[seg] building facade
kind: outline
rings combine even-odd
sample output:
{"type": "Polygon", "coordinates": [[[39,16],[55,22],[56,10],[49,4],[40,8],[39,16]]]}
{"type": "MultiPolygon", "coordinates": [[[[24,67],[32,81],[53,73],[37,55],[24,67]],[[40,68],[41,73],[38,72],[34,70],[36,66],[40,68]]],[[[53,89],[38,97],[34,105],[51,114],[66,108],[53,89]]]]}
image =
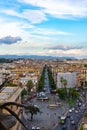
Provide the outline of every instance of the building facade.
{"type": "MultiPolygon", "coordinates": [[[[0,94],[0,103],[12,102],[21,103],[21,94],[22,88],[16,87],[7,87],[3,88],[2,92],[0,94]]],[[[19,107],[13,106],[8,107],[17,114],[20,119],[21,117],[21,111],[19,107]]],[[[17,121],[16,124],[9,130],[21,130],[21,124],[17,121]]],[[[2,114],[9,114],[4,108],[2,111],[2,114]]]]}
{"type": "Polygon", "coordinates": [[[61,81],[61,77],[66,80],[67,80],[67,84],[66,87],[69,88],[73,87],[71,88],[76,87],[76,72],[67,72],[65,73],[57,73],[57,88],[61,88],[64,87],[62,82],[61,81]]]}

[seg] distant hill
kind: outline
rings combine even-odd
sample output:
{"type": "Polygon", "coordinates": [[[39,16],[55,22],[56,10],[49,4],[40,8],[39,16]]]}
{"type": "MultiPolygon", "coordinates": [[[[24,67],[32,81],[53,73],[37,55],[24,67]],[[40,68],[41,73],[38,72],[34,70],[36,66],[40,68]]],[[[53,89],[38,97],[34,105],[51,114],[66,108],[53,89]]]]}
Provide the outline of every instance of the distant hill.
{"type": "Polygon", "coordinates": [[[9,58],[10,59],[4,58],[0,58],[0,63],[11,63],[13,60],[9,58]]]}
{"type": "Polygon", "coordinates": [[[70,60],[68,59],[72,60],[77,58],[71,57],[61,57],[49,56],[45,56],[31,55],[0,55],[0,58],[11,59],[16,59],[21,58],[25,59],[29,58],[34,59],[61,59],[62,60],[67,59],[70,60]]]}

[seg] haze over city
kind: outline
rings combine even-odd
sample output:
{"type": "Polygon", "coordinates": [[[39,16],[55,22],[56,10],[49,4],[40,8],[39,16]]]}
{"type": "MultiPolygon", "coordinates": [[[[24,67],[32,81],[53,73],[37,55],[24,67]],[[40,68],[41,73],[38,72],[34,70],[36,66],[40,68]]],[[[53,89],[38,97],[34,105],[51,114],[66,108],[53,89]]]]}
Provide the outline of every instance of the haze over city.
{"type": "Polygon", "coordinates": [[[0,55],[6,54],[14,55],[12,54],[19,55],[26,55],[57,56],[72,56],[78,58],[87,58],[87,41],[86,37],[87,33],[87,0],[35,0],[17,0],[11,1],[13,0],[9,0],[3,1],[5,0],[0,0],[0,55]]]}

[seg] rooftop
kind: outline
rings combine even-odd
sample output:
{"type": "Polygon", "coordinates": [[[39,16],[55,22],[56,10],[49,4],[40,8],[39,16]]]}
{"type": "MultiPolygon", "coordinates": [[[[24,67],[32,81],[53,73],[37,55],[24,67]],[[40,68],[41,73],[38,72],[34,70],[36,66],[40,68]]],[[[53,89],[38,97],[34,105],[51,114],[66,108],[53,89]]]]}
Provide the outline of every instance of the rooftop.
{"type": "Polygon", "coordinates": [[[3,88],[3,89],[0,94],[0,103],[10,101],[15,101],[16,97],[19,95],[22,90],[21,88],[15,87],[8,87],[10,86],[3,88]]]}

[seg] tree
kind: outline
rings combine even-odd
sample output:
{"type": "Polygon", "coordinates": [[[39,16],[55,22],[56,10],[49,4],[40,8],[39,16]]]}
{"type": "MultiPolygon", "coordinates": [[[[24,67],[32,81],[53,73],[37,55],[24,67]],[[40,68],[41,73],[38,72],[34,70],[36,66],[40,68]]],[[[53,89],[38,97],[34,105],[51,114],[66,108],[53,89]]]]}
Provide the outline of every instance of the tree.
{"type": "Polygon", "coordinates": [[[87,64],[84,64],[84,67],[87,67],[87,64]]]}
{"type": "Polygon", "coordinates": [[[40,109],[36,106],[27,106],[26,108],[26,112],[31,114],[31,121],[33,121],[33,115],[38,113],[39,111],[40,113],[40,109]]]}
{"type": "Polygon", "coordinates": [[[87,118],[87,113],[85,113],[84,116],[85,117],[87,118]]]}
{"type": "Polygon", "coordinates": [[[48,74],[50,86],[51,90],[55,90],[56,89],[56,85],[51,71],[49,67],[48,70],[48,74]]]}
{"type": "Polygon", "coordinates": [[[85,86],[85,78],[86,77],[82,78],[80,82],[81,88],[84,88],[85,86]]]}
{"type": "Polygon", "coordinates": [[[79,94],[74,88],[70,88],[69,91],[69,98],[73,99],[77,99],[75,98],[79,97],[79,94]]]}
{"type": "Polygon", "coordinates": [[[60,99],[65,100],[66,99],[66,95],[67,93],[65,88],[61,88],[57,89],[57,92],[60,98],[60,99]]]}
{"type": "Polygon", "coordinates": [[[85,82],[81,81],[80,82],[81,89],[83,87],[84,83],[85,82]]]}
{"type": "Polygon", "coordinates": [[[27,95],[27,90],[24,88],[21,93],[21,97],[24,97],[24,95],[27,95]]]}
{"type": "Polygon", "coordinates": [[[34,86],[33,82],[31,81],[33,80],[29,80],[27,84],[27,88],[29,93],[34,86]]]}
{"type": "Polygon", "coordinates": [[[61,84],[61,88],[63,88],[63,82],[64,80],[62,76],[60,79],[61,84]]]}
{"type": "MultiPolygon", "coordinates": [[[[41,111],[40,110],[37,106],[33,105],[27,106],[26,105],[13,102],[6,102],[8,103],[4,103],[0,104],[0,108],[1,110],[4,109],[6,110],[13,116],[24,126],[26,130],[29,130],[26,126],[20,119],[16,113],[9,108],[9,106],[13,106],[22,107],[26,109],[30,112],[32,117],[30,118],[33,119],[33,114],[38,114],[36,113],[41,111]]],[[[0,129],[3,130],[8,130],[1,121],[0,123],[0,129]]]]}
{"type": "Polygon", "coordinates": [[[19,87],[22,88],[23,87],[21,82],[19,82],[19,87]]]}
{"type": "Polygon", "coordinates": [[[16,84],[15,84],[11,81],[9,81],[4,85],[6,86],[10,86],[13,87],[18,85],[16,84]]]}
{"type": "Polygon", "coordinates": [[[67,80],[65,79],[63,79],[63,83],[65,90],[67,85],[67,80]]]}
{"type": "Polygon", "coordinates": [[[44,87],[44,82],[45,70],[45,66],[42,71],[41,76],[38,83],[38,92],[42,91],[44,87]]]}
{"type": "Polygon", "coordinates": [[[60,82],[61,82],[61,88],[63,88],[63,86],[64,86],[65,89],[67,85],[67,80],[62,77],[60,78],[60,82]],[[62,85],[64,85],[62,86],[62,85]]]}

